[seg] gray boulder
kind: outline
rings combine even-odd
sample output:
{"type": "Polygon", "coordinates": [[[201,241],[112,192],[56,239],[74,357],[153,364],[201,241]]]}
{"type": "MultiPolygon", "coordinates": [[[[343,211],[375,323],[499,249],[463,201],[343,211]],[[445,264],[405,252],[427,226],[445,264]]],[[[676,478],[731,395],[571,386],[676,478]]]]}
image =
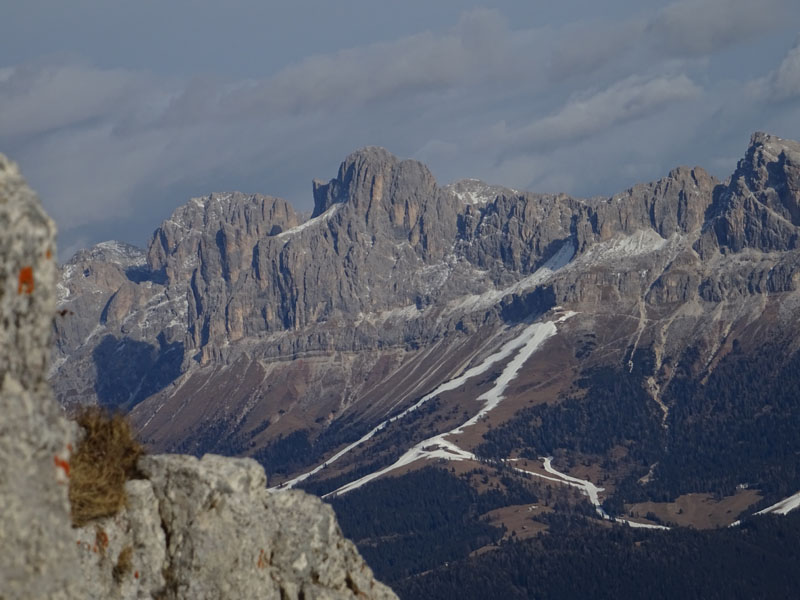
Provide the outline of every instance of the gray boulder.
{"type": "Polygon", "coordinates": [[[183,455],[160,455],[141,458],[140,467],[147,479],[129,481],[126,488],[129,500],[127,508],[115,516],[77,530],[83,572],[95,598],[144,598],[155,597],[181,599],[226,598],[396,598],[389,588],[376,581],[352,543],[343,537],[331,508],[308,494],[295,491],[274,493],[267,490],[264,469],[251,459],[233,459],[209,454],[199,459],[183,455]]]}

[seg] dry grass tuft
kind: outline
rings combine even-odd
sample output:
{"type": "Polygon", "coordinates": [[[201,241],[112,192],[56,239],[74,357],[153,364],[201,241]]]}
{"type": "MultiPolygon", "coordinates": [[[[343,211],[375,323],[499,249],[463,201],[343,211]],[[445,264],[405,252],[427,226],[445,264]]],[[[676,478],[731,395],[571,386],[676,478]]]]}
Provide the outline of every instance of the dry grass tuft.
{"type": "Polygon", "coordinates": [[[129,544],[122,549],[118,557],[116,565],[112,568],[112,576],[117,583],[120,583],[123,579],[132,569],[133,548],[129,544]]]}
{"type": "Polygon", "coordinates": [[[99,408],[90,408],[80,413],[75,419],[84,431],[84,438],[80,441],[71,457],[69,493],[73,526],[78,527],[96,519],[116,514],[125,503],[124,483],[137,476],[136,464],[144,449],[136,440],[128,421],[121,414],[110,415],[99,408]]]}

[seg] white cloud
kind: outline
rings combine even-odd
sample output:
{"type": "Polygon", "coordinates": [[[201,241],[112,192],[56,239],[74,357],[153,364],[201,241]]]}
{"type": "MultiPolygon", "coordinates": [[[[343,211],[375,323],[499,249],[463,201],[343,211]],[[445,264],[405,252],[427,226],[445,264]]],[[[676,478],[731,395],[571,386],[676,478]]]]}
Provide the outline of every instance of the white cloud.
{"type": "Polygon", "coordinates": [[[771,89],[776,99],[781,100],[793,98],[800,96],[800,38],[795,45],[788,53],[770,79],[771,89]]]}
{"type": "Polygon", "coordinates": [[[632,76],[620,81],[601,91],[573,98],[554,114],[537,120],[529,125],[516,130],[504,132],[508,145],[507,152],[539,151],[548,147],[583,139],[621,124],[650,115],[673,103],[693,98],[700,93],[700,88],[684,74],[672,76],[663,76],[646,79],[640,76],[632,76]]]}
{"type": "Polygon", "coordinates": [[[148,78],[139,73],[114,69],[102,70],[73,64],[69,65],[22,66],[5,70],[5,75],[0,81],[0,136],[29,136],[102,118],[132,110],[136,103],[141,100],[141,93],[147,86],[148,78]]]}
{"type": "Polygon", "coordinates": [[[784,103],[800,97],[800,35],[793,46],[782,59],[778,66],[762,76],[752,79],[744,88],[745,97],[752,104],[763,103],[773,105],[777,103],[784,103]]]}

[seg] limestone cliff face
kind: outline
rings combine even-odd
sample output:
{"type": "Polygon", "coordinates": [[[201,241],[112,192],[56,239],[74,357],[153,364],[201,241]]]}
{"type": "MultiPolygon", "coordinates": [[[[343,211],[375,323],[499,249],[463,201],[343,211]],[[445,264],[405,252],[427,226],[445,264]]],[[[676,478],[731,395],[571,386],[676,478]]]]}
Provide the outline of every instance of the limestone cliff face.
{"type": "MultiPolygon", "coordinates": [[[[46,379],[53,319],[59,332],[69,331],[68,313],[56,314],[56,294],[69,298],[76,287],[56,287],[55,228],[13,164],[0,154],[0,361],[0,500],[4,514],[0,522],[0,596],[9,600],[148,598],[180,599],[227,598],[396,598],[388,588],[377,582],[351,542],[343,538],[330,507],[302,492],[267,492],[264,469],[251,459],[162,455],[144,457],[138,466],[145,477],[126,482],[127,506],[120,514],[72,530],[67,496],[70,452],[80,433],[62,417],[46,379]]],[[[112,243],[81,254],[67,268],[86,267],[77,274],[94,287],[118,286],[112,298],[140,278],[144,258],[137,250],[112,243]]],[[[99,308],[99,320],[114,320],[113,301],[107,300],[105,306],[87,303],[79,306],[99,308]]]]}
{"type": "Polygon", "coordinates": [[[627,360],[640,343],[658,349],[654,377],[688,345],[702,347],[712,356],[735,327],[765,315],[768,294],[794,294],[800,282],[798,259],[798,143],[757,133],[730,181],[719,182],[700,168],[678,167],[656,182],[638,185],[612,197],[587,199],[525,193],[468,179],[442,188],[423,164],[397,158],[381,148],[364,148],[347,157],[331,181],[314,183],[314,212],[304,221],[284,201],[260,196],[216,194],[189,202],[158,228],[146,252],[111,244],[79,255],[62,268],[61,308],[74,312],[57,325],[57,349],[53,380],[61,403],[96,402],[129,410],[150,443],[159,448],[251,454],[269,442],[298,428],[317,434],[333,423],[342,428],[369,421],[408,403],[462,368],[466,361],[493,351],[514,324],[536,318],[558,304],[576,310],[589,328],[607,313],[623,315],[631,329],[611,356],[627,360]]]}
{"type": "Polygon", "coordinates": [[[342,165],[337,178],[324,185],[315,184],[315,209],[310,220],[299,225],[290,208],[282,208],[279,218],[267,219],[263,231],[226,218],[221,221],[197,218],[199,205],[194,201],[182,209],[154,234],[160,244],[151,244],[149,255],[152,270],[166,270],[169,287],[180,287],[179,282],[188,282],[187,348],[200,351],[200,362],[207,362],[223,344],[272,332],[298,329],[335,319],[411,305],[420,293],[420,282],[414,276],[423,265],[439,262],[448,250],[455,231],[456,202],[438,189],[430,173],[420,163],[398,160],[381,149],[369,148],[350,156],[342,165]],[[175,229],[171,222],[180,222],[189,235],[175,229]],[[160,248],[175,246],[168,254],[160,248]]]}
{"type": "Polygon", "coordinates": [[[795,250],[798,246],[798,228],[800,224],[800,143],[757,132],[752,136],[750,145],[744,158],[740,161],[728,185],[719,191],[714,200],[713,216],[708,225],[708,229],[699,246],[700,253],[707,254],[716,250],[738,252],[746,248],[754,248],[765,252],[795,250]]]}
{"type": "MultiPolygon", "coordinates": [[[[191,358],[203,364],[228,358],[228,344],[289,332],[273,350],[277,356],[300,351],[374,347],[378,335],[367,326],[349,331],[328,331],[332,324],[357,321],[387,313],[444,304],[466,293],[477,294],[508,285],[539,268],[567,243],[580,251],[597,242],[651,228],[663,237],[699,228],[716,182],[700,169],[677,169],[658,183],[638,186],[610,199],[582,201],[565,196],[522,194],[472,181],[440,189],[427,168],[415,161],[401,161],[381,148],[367,148],[350,155],[340,167],[337,177],[324,184],[314,183],[315,208],[310,219],[302,223],[287,202],[273,198],[221,193],[190,201],[157,229],[144,259],[133,251],[99,254],[98,250],[77,254],[63,270],[62,304],[76,307],[78,326],[59,328],[60,357],[73,359],[102,340],[101,333],[153,342],[163,333],[164,343],[181,344],[183,371],[191,358]],[[316,331],[299,339],[290,333],[310,328],[316,331]],[[479,202],[464,201],[482,195],[479,202]]],[[[401,342],[414,332],[406,332],[395,339],[382,339],[383,344],[401,342]]],[[[88,390],[60,390],[61,397],[76,396],[88,390]]]]}

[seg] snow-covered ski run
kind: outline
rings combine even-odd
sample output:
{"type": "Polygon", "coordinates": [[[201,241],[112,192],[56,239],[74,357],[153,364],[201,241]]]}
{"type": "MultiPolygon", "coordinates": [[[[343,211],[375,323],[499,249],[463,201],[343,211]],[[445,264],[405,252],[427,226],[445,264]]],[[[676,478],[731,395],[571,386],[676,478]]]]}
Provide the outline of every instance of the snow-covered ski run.
{"type": "MultiPolygon", "coordinates": [[[[468,369],[460,375],[440,385],[409,408],[379,424],[358,440],[350,444],[313,469],[292,479],[273,489],[289,489],[337,461],[395,421],[403,418],[440,394],[456,389],[472,378],[487,372],[491,367],[515,354],[495,381],[493,387],[477,398],[485,404],[475,415],[454,429],[428,438],[417,443],[392,464],[354,480],[323,496],[324,498],[345,494],[387,474],[419,460],[427,459],[464,460],[480,460],[475,454],[462,448],[447,438],[453,435],[463,433],[464,429],[475,424],[502,401],[507,387],[517,376],[523,366],[541,346],[547,340],[557,332],[556,325],[563,322],[576,313],[566,312],[556,320],[528,325],[518,336],[512,339],[478,365],[468,369]]],[[[543,467],[548,475],[512,467],[522,473],[580,489],[588,498],[601,518],[627,524],[633,527],[668,529],[664,526],[640,523],[619,518],[611,518],[602,507],[599,494],[604,490],[591,482],[568,475],[557,470],[552,465],[552,457],[542,457],[543,467]]]]}
{"type": "MultiPolygon", "coordinates": [[[[513,467],[516,470],[522,473],[580,489],[583,494],[587,496],[599,516],[603,519],[625,524],[635,528],[640,528],[659,529],[666,530],[671,528],[665,526],[646,523],[642,523],[619,517],[611,517],[603,508],[600,500],[599,495],[604,489],[587,480],[580,479],[566,474],[559,471],[552,466],[552,457],[540,457],[543,463],[543,467],[546,472],[552,476],[546,475],[536,472],[513,467]]],[[[512,462],[520,459],[511,459],[507,462],[512,462]]]]}
{"type": "Polygon", "coordinates": [[[794,510],[800,507],[800,492],[799,492],[782,500],[754,514],[760,515],[773,513],[781,515],[785,515],[794,510]]]}
{"type": "MultiPolygon", "coordinates": [[[[327,494],[322,498],[350,492],[375,479],[420,459],[443,458],[447,460],[480,460],[473,453],[461,448],[445,438],[463,432],[465,428],[475,424],[487,413],[498,405],[503,399],[503,393],[522,367],[545,340],[557,333],[556,323],[560,323],[575,314],[570,312],[565,314],[557,320],[544,323],[535,323],[526,327],[520,335],[509,342],[498,352],[476,367],[477,373],[467,376],[472,369],[431,392],[434,396],[444,391],[444,386],[453,389],[471,377],[485,372],[490,368],[487,364],[494,356],[502,355],[504,359],[519,347],[519,352],[507,364],[491,389],[477,398],[485,403],[478,413],[454,429],[423,440],[415,445],[392,464],[349,483],[327,494]],[[457,386],[449,386],[453,381],[458,381],[457,386]]],[[[493,359],[492,364],[498,361],[493,359]]]]}
{"type": "Polygon", "coordinates": [[[440,394],[457,389],[470,379],[487,372],[496,364],[505,360],[518,350],[516,355],[506,366],[492,388],[477,399],[485,403],[478,413],[455,429],[432,437],[416,444],[397,460],[394,464],[349,483],[328,495],[340,494],[357,488],[372,480],[421,458],[444,458],[450,460],[478,460],[475,455],[458,447],[444,438],[450,435],[462,432],[464,428],[474,424],[488,412],[498,405],[508,384],[514,379],[523,365],[542,344],[557,331],[556,324],[563,322],[575,313],[567,312],[554,321],[533,323],[524,328],[519,335],[507,342],[496,352],[489,356],[480,364],[470,368],[460,375],[442,384],[426,395],[409,408],[379,424],[361,438],[347,446],[313,469],[290,480],[275,489],[286,489],[291,488],[334,463],[392,423],[403,418],[440,394]]]}

